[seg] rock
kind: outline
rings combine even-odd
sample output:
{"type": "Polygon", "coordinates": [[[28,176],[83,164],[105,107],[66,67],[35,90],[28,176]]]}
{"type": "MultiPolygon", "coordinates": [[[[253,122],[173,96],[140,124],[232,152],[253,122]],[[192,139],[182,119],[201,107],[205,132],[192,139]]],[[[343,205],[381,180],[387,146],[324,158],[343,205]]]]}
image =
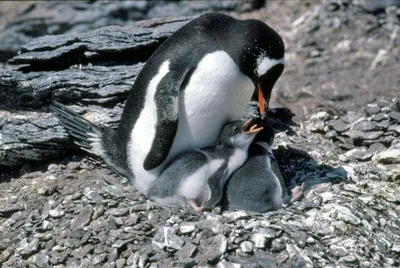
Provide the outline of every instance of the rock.
{"type": "Polygon", "coordinates": [[[112,244],[112,247],[115,248],[120,248],[127,244],[131,242],[136,239],[134,237],[130,237],[132,238],[120,239],[116,240],[116,242],[112,244]]]}
{"type": "Polygon", "coordinates": [[[373,131],[367,132],[356,130],[350,130],[345,132],[344,131],[343,135],[347,136],[355,140],[373,140],[378,138],[383,135],[384,132],[382,131],[373,131]]]}
{"type": "Polygon", "coordinates": [[[279,251],[277,252],[281,251],[286,248],[286,243],[284,239],[280,238],[275,238],[277,239],[272,240],[271,247],[270,246],[271,251],[279,251]]]}
{"type": "Polygon", "coordinates": [[[262,234],[265,238],[270,239],[278,237],[281,233],[281,231],[279,230],[275,230],[271,228],[259,228],[256,230],[258,234],[262,234]]]}
{"type": "Polygon", "coordinates": [[[240,244],[240,248],[243,252],[248,253],[254,252],[253,251],[253,243],[252,243],[248,241],[245,241],[240,244]]]}
{"type": "Polygon", "coordinates": [[[387,121],[389,118],[389,116],[387,114],[383,113],[379,113],[371,117],[372,122],[373,121],[377,121],[379,122],[383,120],[387,121]]]}
{"type": "Polygon", "coordinates": [[[381,143],[374,143],[369,146],[368,151],[369,153],[376,154],[383,151],[387,149],[387,147],[381,143]]]}
{"type": "Polygon", "coordinates": [[[389,117],[394,120],[398,122],[396,123],[400,123],[400,112],[393,111],[389,113],[389,117]]]}
{"type": "Polygon", "coordinates": [[[355,124],[355,125],[350,129],[364,132],[373,131],[377,131],[381,129],[376,123],[377,122],[363,120],[355,124]]]}
{"type": "Polygon", "coordinates": [[[373,155],[373,153],[368,152],[366,148],[364,147],[360,147],[362,148],[356,148],[352,149],[341,155],[339,157],[340,160],[345,162],[358,160],[362,161],[366,161],[371,159],[373,155]]]}
{"type": "Polygon", "coordinates": [[[338,210],[338,214],[337,218],[340,220],[343,220],[344,222],[349,223],[353,225],[357,225],[361,224],[361,220],[351,212],[348,208],[341,206],[336,206],[337,212],[338,210]]]}
{"type": "Polygon", "coordinates": [[[35,253],[39,250],[39,239],[35,238],[30,241],[29,243],[27,238],[24,238],[20,243],[18,248],[16,250],[17,253],[24,257],[28,257],[35,253]]]}
{"type": "Polygon", "coordinates": [[[87,205],[81,210],[79,214],[75,216],[71,223],[71,229],[73,230],[77,230],[88,224],[90,222],[92,214],[93,214],[93,208],[91,205],[87,205]]]}
{"type": "Polygon", "coordinates": [[[300,249],[295,245],[288,244],[287,247],[287,251],[289,255],[289,260],[291,263],[291,267],[305,267],[310,268],[314,267],[314,265],[307,253],[301,249],[300,249]]]}
{"type": "Polygon", "coordinates": [[[400,253],[400,243],[393,243],[391,250],[391,251],[396,253],[400,253]]]}
{"type": "Polygon", "coordinates": [[[384,164],[393,164],[400,163],[400,149],[389,148],[388,150],[381,152],[373,156],[375,157],[371,158],[375,161],[377,161],[384,164]]]}
{"type": "Polygon", "coordinates": [[[240,219],[247,218],[248,216],[248,215],[245,211],[241,210],[233,212],[227,212],[222,215],[227,219],[227,220],[232,222],[240,219]]]}
{"type": "Polygon", "coordinates": [[[125,267],[126,260],[122,258],[118,259],[117,259],[115,263],[116,264],[116,268],[120,268],[125,267]]]}
{"type": "Polygon", "coordinates": [[[226,252],[227,248],[227,240],[224,235],[220,234],[216,234],[218,235],[205,239],[200,240],[200,245],[199,249],[204,255],[208,261],[212,262],[217,260],[226,252]]]}
{"type": "MultiPolygon", "coordinates": [[[[134,21],[167,16],[174,16],[193,15],[211,11],[224,12],[235,11],[240,12],[249,11],[263,6],[263,1],[258,2],[258,5],[254,3],[229,1],[212,3],[204,2],[189,3],[184,1],[171,2],[165,1],[154,3],[147,1],[141,1],[139,2],[126,3],[68,2],[63,2],[49,3],[45,2],[33,3],[26,3],[25,8],[21,9],[17,15],[18,19],[14,18],[5,25],[0,40],[1,47],[0,54],[0,60],[4,61],[19,51],[22,45],[26,44],[32,39],[39,36],[50,34],[62,34],[67,33],[72,35],[108,25],[132,25],[134,21]]],[[[88,51],[84,54],[89,58],[95,57],[98,53],[94,51],[88,51]]],[[[151,20],[142,24],[148,27],[152,24],[151,20]]],[[[66,42],[62,38],[59,43],[66,42]]]]}
{"type": "Polygon", "coordinates": [[[369,117],[374,115],[378,113],[379,111],[380,113],[380,107],[376,104],[368,104],[367,107],[364,108],[365,115],[369,117]]]}
{"type": "Polygon", "coordinates": [[[229,262],[225,261],[221,261],[220,263],[219,261],[216,267],[219,268],[240,268],[243,266],[237,263],[229,262]]]}
{"type": "Polygon", "coordinates": [[[390,125],[388,128],[389,131],[392,131],[398,134],[400,134],[400,125],[390,125]]]}
{"type": "Polygon", "coordinates": [[[86,192],[84,193],[86,197],[90,200],[96,202],[94,203],[99,203],[103,201],[103,197],[97,192],[92,190],[86,190],[88,191],[84,191],[86,192]]]}
{"type": "Polygon", "coordinates": [[[328,132],[325,134],[325,137],[329,139],[333,139],[337,137],[338,135],[336,131],[334,130],[332,130],[328,132]]]}
{"type": "Polygon", "coordinates": [[[118,217],[125,216],[127,216],[129,213],[129,209],[127,208],[112,208],[107,211],[110,215],[118,217]]]}
{"type": "Polygon", "coordinates": [[[342,246],[332,245],[330,247],[330,253],[334,256],[338,257],[342,257],[348,254],[347,250],[342,246]]]}
{"type": "Polygon", "coordinates": [[[352,126],[348,124],[347,124],[340,120],[330,120],[326,122],[326,125],[330,127],[336,131],[340,133],[341,133],[347,130],[352,126]]]}
{"type": "Polygon", "coordinates": [[[12,253],[9,249],[5,249],[0,255],[0,263],[4,263],[5,262],[9,259],[12,254],[12,253]]]}
{"type": "Polygon", "coordinates": [[[130,214],[127,218],[124,223],[124,225],[129,226],[136,225],[139,219],[139,216],[136,214],[130,214]]]}
{"type": "Polygon", "coordinates": [[[346,191],[349,191],[357,193],[361,193],[361,189],[355,185],[353,184],[344,184],[343,187],[346,191]]]}
{"type": "Polygon", "coordinates": [[[178,258],[182,260],[182,259],[186,259],[192,257],[197,248],[193,243],[189,241],[185,241],[185,244],[182,249],[180,249],[177,253],[178,258]]]}
{"type": "Polygon", "coordinates": [[[362,195],[357,198],[360,199],[364,204],[368,205],[372,203],[374,199],[374,196],[372,195],[362,195]]]}
{"type": "Polygon", "coordinates": [[[0,208],[0,216],[3,217],[8,217],[14,213],[25,209],[23,208],[25,207],[12,205],[5,205],[7,206],[2,205],[0,208]]]}
{"type": "Polygon", "coordinates": [[[253,242],[255,247],[258,248],[264,248],[266,244],[267,241],[265,236],[264,235],[259,233],[254,233],[256,234],[253,234],[251,239],[252,239],[253,242]]]}
{"type": "Polygon", "coordinates": [[[48,267],[49,261],[49,257],[46,255],[40,253],[36,254],[33,258],[33,262],[34,262],[36,266],[41,267],[48,267]]]}
{"type": "Polygon", "coordinates": [[[183,222],[180,224],[179,231],[183,234],[185,234],[193,232],[196,228],[196,227],[195,223],[189,222],[183,222]]]}
{"type": "Polygon", "coordinates": [[[178,250],[182,248],[184,244],[184,242],[180,237],[176,235],[176,229],[171,227],[162,227],[157,230],[157,231],[153,238],[152,243],[161,249],[165,248],[172,248],[178,250]]]}
{"type": "Polygon", "coordinates": [[[170,267],[177,267],[188,268],[195,267],[198,262],[198,260],[192,258],[188,258],[188,259],[174,261],[170,264],[173,265],[170,267]]]}
{"type": "Polygon", "coordinates": [[[49,215],[54,218],[59,218],[63,216],[64,216],[65,212],[62,210],[56,209],[53,209],[49,210],[49,215]]]}

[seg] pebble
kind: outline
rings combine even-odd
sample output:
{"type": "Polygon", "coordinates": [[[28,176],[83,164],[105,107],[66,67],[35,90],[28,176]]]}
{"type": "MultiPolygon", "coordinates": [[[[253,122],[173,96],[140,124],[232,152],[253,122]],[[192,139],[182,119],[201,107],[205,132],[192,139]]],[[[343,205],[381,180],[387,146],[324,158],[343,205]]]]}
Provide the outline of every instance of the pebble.
{"type": "Polygon", "coordinates": [[[357,262],[357,258],[353,255],[347,255],[349,256],[345,256],[340,259],[342,261],[346,263],[353,263],[357,262]]]}
{"type": "Polygon", "coordinates": [[[264,248],[266,244],[267,240],[265,236],[264,235],[259,233],[254,233],[256,234],[253,234],[251,239],[253,242],[255,247],[258,248],[264,248]]]}
{"type": "Polygon", "coordinates": [[[218,263],[216,267],[219,268],[240,268],[243,266],[237,263],[229,262],[228,262],[224,260],[219,262],[218,263]]]}
{"type": "Polygon", "coordinates": [[[389,148],[388,150],[382,152],[375,155],[372,159],[375,161],[377,161],[384,164],[395,164],[400,163],[400,149],[393,149],[389,148]]]}
{"type": "Polygon", "coordinates": [[[347,130],[351,127],[351,125],[347,124],[340,120],[330,120],[326,122],[326,125],[332,128],[336,131],[340,133],[341,133],[347,130]]]}
{"type": "Polygon", "coordinates": [[[350,191],[356,193],[361,193],[361,189],[360,188],[353,184],[344,184],[343,188],[347,191],[350,191]]]}
{"type": "Polygon", "coordinates": [[[118,217],[125,216],[127,216],[129,213],[129,209],[127,208],[112,208],[107,211],[110,215],[118,217]]]}
{"type": "Polygon", "coordinates": [[[182,248],[184,244],[184,242],[180,237],[176,235],[176,229],[171,227],[164,227],[166,226],[159,228],[153,238],[152,243],[157,246],[161,249],[166,248],[172,248],[178,250],[182,248]]]}
{"type": "Polygon", "coordinates": [[[372,131],[366,132],[358,130],[350,130],[348,131],[343,133],[343,135],[347,136],[353,139],[354,140],[374,140],[378,138],[383,135],[384,132],[382,131],[372,131]]]}
{"type": "Polygon", "coordinates": [[[65,212],[62,210],[55,209],[51,209],[51,211],[50,209],[48,213],[51,217],[56,218],[60,218],[65,215],[65,212]]]}
{"type": "Polygon", "coordinates": [[[86,205],[79,213],[79,214],[75,216],[71,223],[71,229],[73,230],[77,230],[88,224],[90,222],[92,214],[93,214],[93,207],[90,205],[86,205]]]}
{"type": "Polygon", "coordinates": [[[248,215],[245,211],[239,210],[240,211],[230,212],[223,213],[223,215],[227,220],[233,222],[231,221],[236,221],[240,219],[247,218],[248,216],[248,215]]]}
{"type": "Polygon", "coordinates": [[[368,104],[364,109],[365,114],[369,117],[374,115],[378,113],[379,111],[380,113],[380,107],[376,104],[368,104]]]}
{"type": "Polygon", "coordinates": [[[275,238],[277,239],[272,240],[271,247],[270,246],[271,251],[281,251],[285,249],[286,247],[286,243],[284,239],[280,238],[275,238]]]}
{"type": "Polygon", "coordinates": [[[200,242],[200,250],[206,258],[208,261],[212,262],[217,260],[226,252],[227,248],[227,241],[226,237],[222,234],[217,234],[217,235],[206,239],[202,239],[200,242]]]}
{"type": "Polygon", "coordinates": [[[364,204],[368,205],[372,203],[374,199],[374,196],[369,194],[370,195],[362,195],[357,198],[360,199],[364,204]]]}
{"type": "Polygon", "coordinates": [[[245,241],[241,243],[240,246],[241,250],[246,253],[250,253],[253,252],[253,243],[249,241],[245,241]]]}
{"type": "Polygon", "coordinates": [[[179,231],[183,234],[185,234],[193,232],[196,228],[196,227],[195,223],[187,222],[183,222],[180,224],[179,231]]]}
{"type": "Polygon", "coordinates": [[[334,256],[338,257],[342,257],[348,254],[346,249],[342,246],[332,245],[330,247],[330,253],[334,256]]]}
{"type": "Polygon", "coordinates": [[[347,223],[349,223],[353,225],[357,225],[361,224],[361,220],[356,216],[347,208],[339,206],[338,207],[338,214],[337,218],[347,223]]]}
{"type": "Polygon", "coordinates": [[[31,239],[33,240],[29,242],[27,238],[24,238],[20,243],[18,248],[16,250],[17,253],[24,257],[27,257],[35,253],[39,250],[39,239],[37,238],[31,239]]]}
{"type": "Polygon", "coordinates": [[[393,243],[391,250],[391,251],[396,253],[400,253],[400,243],[393,243]]]}

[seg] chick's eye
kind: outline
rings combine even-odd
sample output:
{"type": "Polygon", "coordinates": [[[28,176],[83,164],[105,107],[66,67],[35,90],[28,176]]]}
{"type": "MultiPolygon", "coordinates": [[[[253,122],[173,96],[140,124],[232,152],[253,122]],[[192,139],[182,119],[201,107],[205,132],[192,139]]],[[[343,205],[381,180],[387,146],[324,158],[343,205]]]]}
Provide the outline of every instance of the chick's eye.
{"type": "Polygon", "coordinates": [[[233,129],[235,133],[239,132],[239,127],[235,126],[233,129]]]}

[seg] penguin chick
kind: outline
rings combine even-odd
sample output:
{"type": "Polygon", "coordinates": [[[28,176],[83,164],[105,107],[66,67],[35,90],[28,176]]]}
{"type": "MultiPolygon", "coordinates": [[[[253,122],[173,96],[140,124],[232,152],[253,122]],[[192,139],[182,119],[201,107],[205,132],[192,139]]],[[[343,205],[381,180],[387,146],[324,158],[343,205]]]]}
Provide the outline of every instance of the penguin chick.
{"type": "Polygon", "coordinates": [[[223,186],[233,172],[245,162],[247,158],[248,149],[255,136],[262,128],[258,128],[257,125],[253,125],[249,130],[245,131],[249,121],[243,124],[243,121],[233,121],[225,126],[220,136],[221,144],[214,147],[210,147],[191,151],[182,155],[169,165],[151,185],[147,193],[148,197],[161,205],[175,205],[182,206],[187,203],[197,211],[201,211],[205,208],[210,208],[218,203],[223,195],[223,186]]]}
{"type": "Polygon", "coordinates": [[[248,154],[248,160],[242,167],[235,171],[227,183],[225,190],[225,195],[223,201],[223,210],[241,210],[252,211],[261,213],[277,209],[287,202],[288,196],[284,181],[275,158],[272,151],[272,146],[275,135],[273,129],[263,124],[263,130],[258,133],[250,146],[248,154]]]}

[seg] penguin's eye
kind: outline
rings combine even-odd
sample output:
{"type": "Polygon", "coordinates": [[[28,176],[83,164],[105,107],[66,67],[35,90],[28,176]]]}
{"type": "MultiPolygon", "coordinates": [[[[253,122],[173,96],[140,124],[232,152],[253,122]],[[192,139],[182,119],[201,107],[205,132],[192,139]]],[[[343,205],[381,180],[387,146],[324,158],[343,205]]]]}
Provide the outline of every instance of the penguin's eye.
{"type": "Polygon", "coordinates": [[[235,133],[238,133],[240,129],[238,128],[240,127],[235,126],[233,129],[235,133]]]}

